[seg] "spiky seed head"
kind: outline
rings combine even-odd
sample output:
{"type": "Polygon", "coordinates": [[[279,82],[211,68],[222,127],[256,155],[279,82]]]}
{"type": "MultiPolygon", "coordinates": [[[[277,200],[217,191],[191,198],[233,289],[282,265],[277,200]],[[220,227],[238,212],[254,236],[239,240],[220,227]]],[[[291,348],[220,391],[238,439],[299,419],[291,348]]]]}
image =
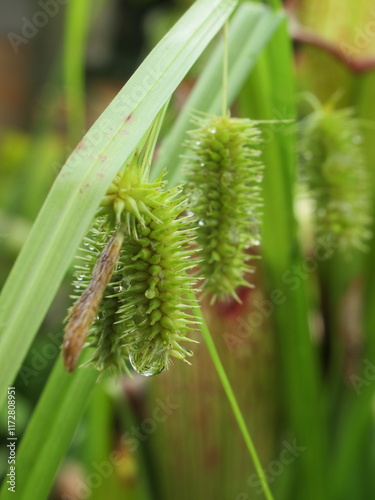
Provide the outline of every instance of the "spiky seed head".
{"type": "Polygon", "coordinates": [[[212,302],[233,296],[237,299],[236,289],[241,285],[250,286],[245,275],[254,271],[249,262],[251,258],[247,251],[251,246],[260,244],[260,223],[262,200],[260,185],[263,167],[259,161],[260,149],[260,132],[253,121],[246,119],[232,118],[228,116],[216,116],[214,117],[195,117],[193,121],[196,128],[189,132],[190,140],[186,143],[187,151],[185,157],[187,165],[187,187],[190,198],[190,208],[198,221],[197,232],[197,242],[201,249],[201,264],[202,274],[205,279],[204,288],[212,297],[212,302]]]}
{"type": "Polygon", "coordinates": [[[123,269],[123,292],[119,297],[122,304],[119,311],[124,331],[124,340],[128,348],[130,361],[135,370],[146,376],[157,374],[165,370],[173,357],[185,360],[192,355],[191,351],[182,346],[180,342],[189,341],[187,336],[194,326],[196,320],[187,312],[191,305],[190,298],[193,280],[187,273],[193,265],[188,255],[188,247],[191,236],[191,221],[189,217],[180,216],[186,204],[184,199],[175,192],[159,193],[160,204],[152,209],[153,217],[144,216],[144,224],[137,222],[137,239],[131,233],[125,240],[121,257],[123,269]]]}
{"type": "Polygon", "coordinates": [[[331,104],[319,108],[313,113],[304,119],[301,124],[299,149],[302,169],[302,178],[306,183],[310,195],[314,203],[314,211],[316,240],[330,238],[333,247],[337,247],[346,253],[355,247],[362,250],[366,248],[365,242],[370,236],[369,226],[370,222],[369,181],[363,154],[359,122],[354,116],[353,110],[348,108],[334,110],[331,104]]]}
{"type": "MultiPolygon", "coordinates": [[[[189,297],[194,280],[187,273],[193,265],[190,259],[188,245],[191,239],[192,223],[191,218],[183,215],[187,204],[186,196],[181,195],[181,188],[164,192],[162,178],[145,188],[136,182],[141,178],[132,173],[131,180],[136,185],[126,187],[135,203],[126,204],[122,209],[120,226],[125,228],[124,242],[121,247],[120,256],[112,277],[105,290],[104,295],[89,333],[89,346],[95,349],[89,363],[100,371],[111,369],[117,374],[127,369],[125,360],[129,359],[135,370],[144,375],[155,375],[168,367],[171,357],[185,360],[193,352],[180,345],[180,341],[189,341],[186,335],[192,330],[195,321],[186,309],[193,305],[189,297]]],[[[105,215],[97,218],[83,246],[82,263],[75,285],[77,304],[81,303],[89,290],[90,296],[95,295],[95,272],[98,260],[106,247],[108,236],[118,215],[115,211],[115,197],[109,204],[107,197],[105,215]]],[[[111,186],[107,195],[118,195],[125,183],[122,178],[111,186]]]]}

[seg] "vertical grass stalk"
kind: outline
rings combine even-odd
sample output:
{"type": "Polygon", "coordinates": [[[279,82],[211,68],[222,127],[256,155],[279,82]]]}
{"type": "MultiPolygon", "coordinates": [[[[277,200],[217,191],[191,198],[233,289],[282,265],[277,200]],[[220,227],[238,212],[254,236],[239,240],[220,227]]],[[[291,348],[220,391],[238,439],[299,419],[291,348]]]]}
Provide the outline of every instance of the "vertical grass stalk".
{"type": "Polygon", "coordinates": [[[262,468],[260,460],[257,453],[252,439],[232,388],[219,355],[200,308],[196,308],[194,311],[198,323],[200,323],[200,328],[202,336],[205,342],[215,368],[226,395],[234,416],[238,425],[249,453],[254,465],[255,470],[261,482],[265,497],[268,500],[274,500],[271,492],[267,483],[267,480],[262,468]]]}

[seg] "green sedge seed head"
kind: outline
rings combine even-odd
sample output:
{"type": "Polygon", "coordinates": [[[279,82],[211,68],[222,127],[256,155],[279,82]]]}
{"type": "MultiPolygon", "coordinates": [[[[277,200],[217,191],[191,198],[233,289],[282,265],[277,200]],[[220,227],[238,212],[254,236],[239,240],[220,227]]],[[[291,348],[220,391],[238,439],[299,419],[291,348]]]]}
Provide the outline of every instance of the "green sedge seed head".
{"type": "Polygon", "coordinates": [[[261,244],[259,231],[262,202],[259,185],[262,179],[262,166],[259,161],[260,132],[251,120],[219,116],[221,117],[194,118],[196,128],[189,132],[190,140],[186,143],[187,151],[185,157],[187,165],[187,188],[190,199],[190,208],[197,221],[197,242],[201,250],[200,254],[202,275],[205,279],[204,288],[212,297],[212,301],[219,299],[226,299],[230,296],[237,297],[235,290],[242,285],[248,286],[245,275],[251,268],[248,263],[250,257],[246,251],[249,247],[261,244]]]}
{"type": "MultiPolygon", "coordinates": [[[[157,374],[168,367],[172,358],[184,359],[193,354],[179,343],[190,340],[186,337],[195,323],[186,311],[192,305],[189,297],[193,281],[187,274],[193,264],[187,258],[187,247],[192,237],[192,218],[183,215],[188,201],[179,188],[163,192],[164,183],[161,179],[148,186],[154,186],[150,190],[138,185],[136,175],[130,170],[131,181],[137,183],[133,186],[119,178],[112,184],[107,197],[120,192],[119,186],[126,184],[141,213],[140,217],[125,206],[121,214],[121,227],[126,227],[119,259],[110,282],[107,286],[96,318],[89,331],[88,344],[94,351],[88,363],[101,371],[109,369],[118,374],[127,370],[128,359],[136,371],[145,376],[157,374]]],[[[107,203],[105,215],[97,218],[83,244],[82,264],[76,282],[77,299],[92,282],[93,269],[106,244],[117,216],[115,204],[107,203]]]]}
{"type": "MultiPolygon", "coordinates": [[[[144,247],[145,242],[135,238],[130,234],[125,239],[120,261],[124,268],[123,279],[127,284],[119,297],[122,304],[119,311],[124,332],[124,340],[129,351],[129,359],[134,369],[143,375],[148,376],[163,372],[169,365],[173,356],[183,360],[192,353],[179,343],[188,340],[187,336],[192,329],[186,320],[186,311],[190,305],[188,298],[192,287],[192,281],[187,273],[192,264],[185,257],[186,248],[191,238],[191,222],[189,218],[180,217],[185,201],[173,193],[167,198],[160,192],[160,207],[153,208],[153,215],[162,222],[156,224],[154,218],[145,218],[146,227],[151,229],[148,238],[147,251],[144,247]]],[[[138,222],[138,228],[141,232],[142,225],[138,222]]]]}
{"type": "Polygon", "coordinates": [[[346,252],[354,248],[364,250],[366,241],[370,236],[369,226],[370,222],[369,182],[362,149],[359,122],[353,115],[353,111],[347,108],[335,110],[329,106],[320,108],[302,121],[299,148],[301,163],[301,175],[306,184],[310,195],[314,202],[315,224],[315,231],[317,240],[329,237],[332,241],[333,245],[346,252]]]}

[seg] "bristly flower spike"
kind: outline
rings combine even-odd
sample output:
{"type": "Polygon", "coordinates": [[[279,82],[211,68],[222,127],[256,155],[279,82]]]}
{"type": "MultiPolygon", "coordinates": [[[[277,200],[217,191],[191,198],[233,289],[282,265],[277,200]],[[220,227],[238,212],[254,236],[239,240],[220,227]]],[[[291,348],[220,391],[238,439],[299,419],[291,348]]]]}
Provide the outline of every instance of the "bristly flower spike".
{"type": "Polygon", "coordinates": [[[197,242],[200,248],[201,266],[202,275],[205,280],[203,288],[211,297],[211,304],[218,299],[224,300],[231,296],[239,301],[236,289],[240,286],[251,286],[244,275],[253,272],[253,267],[249,262],[252,257],[246,251],[252,246],[260,244],[260,221],[262,202],[260,183],[261,183],[263,166],[259,160],[260,132],[254,121],[247,119],[233,118],[228,115],[209,117],[196,115],[193,120],[196,128],[189,132],[191,139],[186,143],[187,151],[185,158],[187,165],[187,187],[190,197],[190,208],[197,220],[197,242]]]}
{"type": "Polygon", "coordinates": [[[369,229],[370,221],[369,181],[363,154],[359,120],[354,117],[353,110],[349,108],[335,109],[333,100],[323,106],[318,102],[314,100],[315,111],[301,122],[299,147],[302,171],[302,179],[306,182],[309,193],[314,203],[315,230],[317,242],[323,238],[329,238],[332,242],[332,246],[347,253],[354,248],[366,250],[366,241],[371,235],[369,229]]]}
{"type": "Polygon", "coordinates": [[[88,344],[94,351],[88,363],[102,372],[110,368],[117,374],[127,370],[126,362],[128,358],[136,371],[147,376],[159,373],[168,367],[172,357],[184,360],[193,353],[180,344],[185,341],[192,341],[186,336],[197,322],[187,311],[196,305],[189,299],[194,281],[188,273],[193,264],[189,258],[189,245],[191,238],[191,217],[183,215],[187,203],[186,196],[181,194],[181,187],[165,192],[162,176],[151,183],[147,182],[149,166],[150,144],[146,142],[146,154],[137,154],[112,183],[102,203],[96,220],[84,244],[85,253],[76,286],[82,293],[72,308],[63,344],[65,364],[68,371],[73,371],[89,330],[88,344]],[[106,242],[111,231],[114,235],[106,242]]]}
{"type": "Polygon", "coordinates": [[[177,190],[157,193],[158,204],[153,210],[153,217],[144,217],[143,223],[137,222],[137,239],[131,234],[125,238],[121,259],[123,267],[123,292],[119,297],[122,304],[119,311],[124,332],[124,341],[127,346],[131,363],[134,369],[143,375],[149,376],[162,372],[168,367],[172,357],[184,360],[193,353],[181,345],[181,342],[192,341],[187,336],[193,329],[196,323],[193,317],[186,311],[193,305],[189,298],[192,288],[192,278],[187,274],[193,265],[189,255],[189,246],[192,236],[191,217],[181,215],[186,207],[186,199],[177,190]]]}

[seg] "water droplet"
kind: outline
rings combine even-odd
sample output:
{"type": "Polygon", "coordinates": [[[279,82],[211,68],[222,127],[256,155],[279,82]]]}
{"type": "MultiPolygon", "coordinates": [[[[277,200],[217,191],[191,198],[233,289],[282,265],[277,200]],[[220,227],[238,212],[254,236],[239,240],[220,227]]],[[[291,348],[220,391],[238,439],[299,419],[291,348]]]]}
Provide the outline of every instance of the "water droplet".
{"type": "Polygon", "coordinates": [[[205,224],[205,222],[201,220],[198,222],[199,227],[200,226],[204,226],[205,224]]]}
{"type": "Polygon", "coordinates": [[[215,127],[211,127],[210,129],[209,127],[209,132],[212,134],[216,134],[217,130],[215,127]]]}
{"type": "Polygon", "coordinates": [[[196,141],[195,145],[199,147],[200,146],[202,145],[202,141],[198,140],[199,141],[196,141]]]}
{"type": "Polygon", "coordinates": [[[135,354],[131,353],[129,355],[129,360],[134,370],[141,375],[147,377],[156,375],[162,373],[166,368],[164,360],[162,353],[153,360],[145,364],[144,353],[140,352],[135,354]]]}
{"type": "Polygon", "coordinates": [[[96,250],[95,249],[93,246],[89,246],[89,250],[92,251],[96,250]]]}
{"type": "Polygon", "coordinates": [[[84,279],[85,275],[82,274],[77,277],[77,281],[82,281],[84,279]]]}
{"type": "Polygon", "coordinates": [[[82,287],[79,285],[75,285],[74,289],[75,287],[75,289],[79,289],[82,287]]]}

